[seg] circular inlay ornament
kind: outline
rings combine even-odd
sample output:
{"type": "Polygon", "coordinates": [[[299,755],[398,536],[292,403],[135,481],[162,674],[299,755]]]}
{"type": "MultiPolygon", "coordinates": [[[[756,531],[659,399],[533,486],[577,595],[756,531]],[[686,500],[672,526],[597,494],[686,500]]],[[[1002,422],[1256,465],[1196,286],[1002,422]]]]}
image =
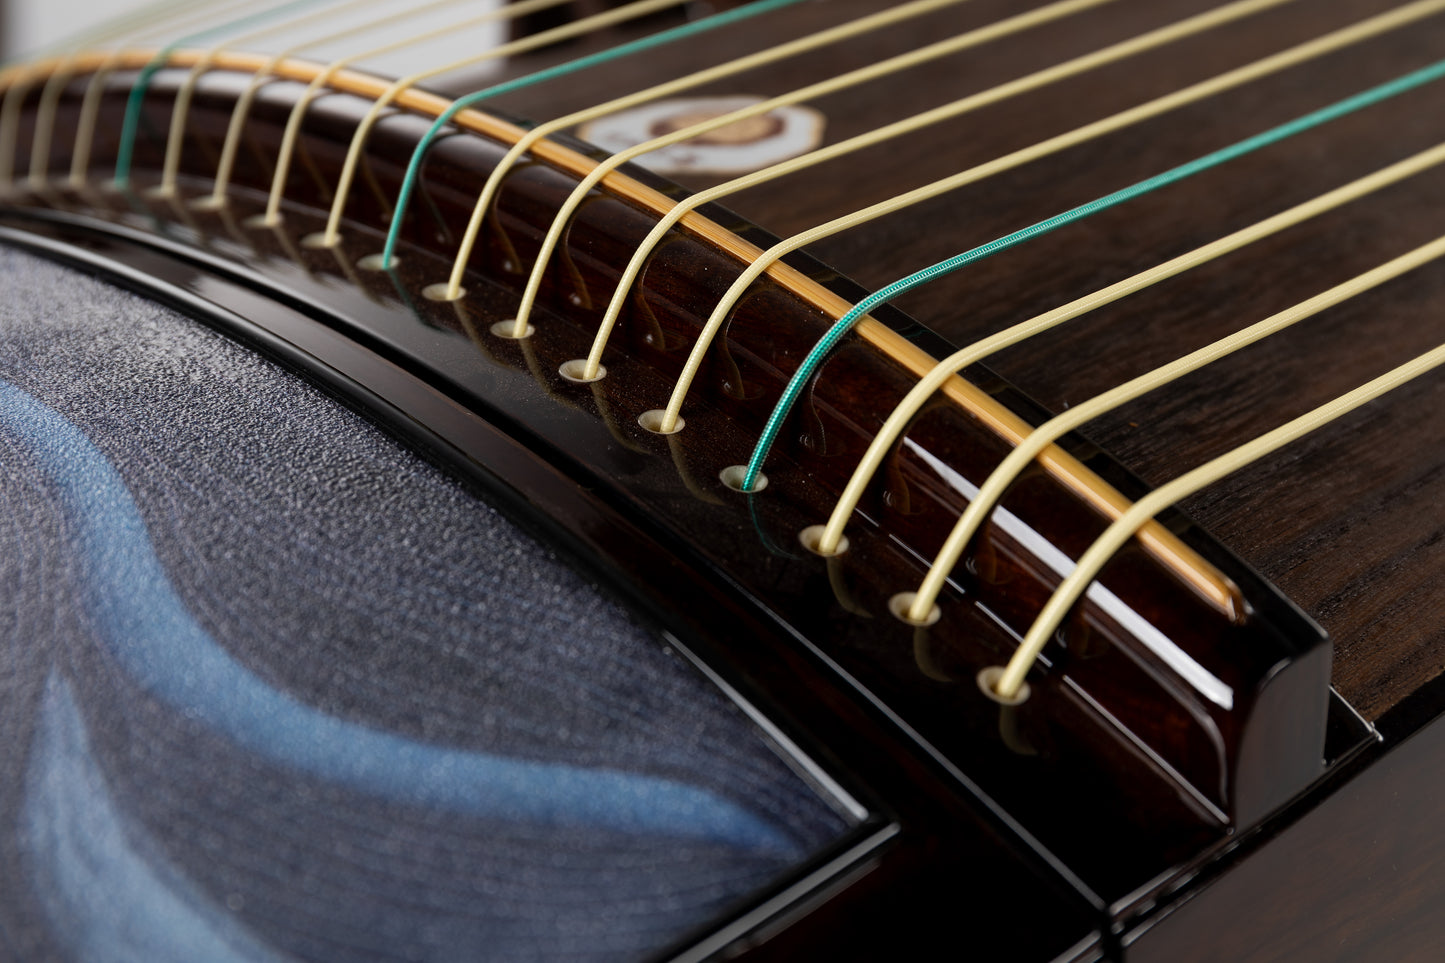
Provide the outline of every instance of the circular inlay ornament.
{"type": "MultiPolygon", "coordinates": [[[[824,115],[812,108],[788,105],[759,116],[742,119],[688,141],[663,148],[638,158],[636,163],[657,173],[732,176],[760,169],[817,148],[821,142],[825,125],[824,115]]],[[[687,127],[756,104],[764,98],[753,96],[732,96],[666,100],[625,111],[586,124],[577,131],[581,138],[614,153],[687,127]]]]}

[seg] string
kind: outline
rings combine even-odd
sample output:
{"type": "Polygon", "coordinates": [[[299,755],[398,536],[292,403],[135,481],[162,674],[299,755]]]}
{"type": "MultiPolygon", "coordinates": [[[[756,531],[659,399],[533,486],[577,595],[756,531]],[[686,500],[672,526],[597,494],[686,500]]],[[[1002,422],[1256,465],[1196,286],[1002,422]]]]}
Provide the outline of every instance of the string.
{"type": "MultiPolygon", "coordinates": [[[[106,82],[125,55],[124,44],[108,52],[95,69],[86,87],[76,125],[76,134],[71,153],[71,162],[68,180],[72,189],[81,190],[85,186],[100,104],[106,82]]],[[[234,0],[221,6],[219,11],[215,8],[203,8],[194,12],[209,22],[213,22],[218,14],[249,6],[248,0],[234,0]]],[[[168,32],[174,32],[178,24],[168,24],[168,32]]],[[[181,24],[187,23],[193,18],[188,17],[181,19],[181,24]]],[[[55,95],[58,99],[59,87],[55,95]]]]}
{"type": "MultiPolygon", "coordinates": [[[[139,32],[153,30],[160,22],[174,27],[173,18],[179,8],[186,6],[192,0],[168,0],[148,7],[132,16],[115,18],[116,30],[111,33],[96,31],[86,34],[87,38],[69,47],[46,81],[37,107],[31,147],[30,166],[27,179],[32,188],[38,190],[44,187],[48,178],[49,154],[60,96],[74,74],[74,68],[82,52],[91,46],[111,42],[122,43],[139,32]]],[[[13,153],[0,146],[0,152],[13,157],[13,153]]],[[[0,135],[0,144],[6,139],[0,135]]],[[[7,169],[5,178],[10,177],[7,169]]]]}
{"type": "MultiPolygon", "coordinates": [[[[511,147],[488,177],[478,198],[453,264],[445,295],[448,300],[460,297],[461,284],[486,212],[512,166],[538,141],[557,132],[637,105],[668,96],[864,34],[874,32],[904,21],[962,3],[967,0],[915,0],[908,3],[788,42],[548,121],[529,131],[511,147]]],[[[1115,0],[1067,0],[1066,6],[1077,8],[1098,6],[1115,0]]],[[[519,312],[519,325],[526,326],[525,312],[519,312]]]]}
{"type": "MultiPolygon", "coordinates": [[[[602,355],[624,307],[629,294],[650,255],[668,231],[694,209],[737,192],[886,141],[911,134],[933,124],[952,119],[1010,96],[1016,96],[1168,42],[1201,29],[1201,24],[1214,25],[1293,0],[1244,0],[1127,40],[1021,78],[1009,84],[1005,95],[1000,87],[974,95],[743,176],[688,197],[669,210],[637,248],[622,275],[585,361],[567,363],[575,380],[591,381],[600,377],[602,355]]],[[[1044,21],[1060,4],[1027,13],[975,31],[981,43],[1044,21]]],[[[754,475],[746,490],[757,481],[754,475]]]]}
{"type": "MultiPolygon", "coordinates": [[[[1223,164],[1234,159],[1445,76],[1445,59],[1432,65],[1343,100],[1052,217],[935,264],[878,290],[854,306],[820,339],[791,378],[773,410],[749,460],[742,487],[750,491],[783,424],[810,377],[847,331],[877,306],[930,281],[1046,233],[1223,164]]],[[[1018,338],[1008,340],[1009,345],[1044,329],[1033,320],[1017,326],[1018,338]]],[[[942,363],[951,374],[979,360],[971,348],[962,353],[968,359],[961,364],[942,363]]],[[[1308,209],[1307,217],[1319,212],[1312,203],[1295,208],[1291,213],[1308,209]]],[[[1337,195],[1347,198],[1356,196],[1346,187],[1325,197],[1337,195]]],[[[863,480],[864,486],[870,480],[874,466],[863,480]]],[[[1062,317],[1051,322],[1049,328],[1066,320],[1062,317]]]]}
{"type": "Polygon", "coordinates": [[[1445,161],[1445,144],[1441,144],[1302,204],[1041,315],[990,336],[942,361],[912,388],[880,428],[838,500],[818,544],[818,552],[827,555],[840,552],[845,524],[896,440],[931,395],[958,372],[997,351],[1167,279],[1406,178],[1445,161]]]}
{"type": "Polygon", "coordinates": [[[322,0],[291,0],[289,2],[187,35],[166,45],[143,67],[131,89],[124,115],[114,177],[116,188],[129,189],[131,168],[141,109],[151,81],[156,73],[165,66],[172,54],[183,46],[205,41],[215,36],[225,34],[314,5],[322,0]]]}
{"type": "Polygon", "coordinates": [[[1190,471],[1139,500],[1089,547],[1043,608],[995,685],[997,697],[1006,701],[1016,699],[1026,675],[1047,642],[1111,557],[1150,519],[1185,498],[1445,363],[1445,345],[1441,345],[1365,384],[1293,420],[1190,471]]]}
{"type": "Polygon", "coordinates": [[[1445,254],[1445,236],[1295,305],[1072,407],[1041,425],[1012,450],[986,480],[945,541],[908,606],[907,617],[914,622],[934,619],[935,601],[974,533],[1007,489],[1044,448],[1093,419],[1256,342],[1378,286],[1445,254]]]}
{"type": "Polygon", "coordinates": [[[752,283],[781,258],[807,245],[929,199],[1216,94],[1402,26],[1445,9],[1445,0],[1418,0],[1412,3],[1148,102],[876,204],[801,233],[773,246],[748,265],[719,302],[703,329],[679,377],[666,409],[655,416],[661,432],[676,431],[681,407],[711,342],[731,311],[752,283]]]}
{"type": "Polygon", "coordinates": [[[278,154],[266,211],[259,221],[259,226],[274,227],[280,225],[280,207],[289,175],[290,165],[296,149],[300,128],[308,107],[319,91],[347,66],[360,60],[383,55],[453,33],[459,30],[503,19],[515,18],[559,6],[569,0],[524,0],[504,7],[493,8],[476,17],[407,37],[367,50],[355,52],[327,64],[313,77],[297,99],[289,116],[278,154]]]}
{"type": "MultiPolygon", "coordinates": [[[[694,123],[614,154],[598,164],[586,175],[559,209],[543,241],[522,297],[510,336],[515,338],[526,337],[529,317],[544,279],[549,261],[572,215],[590,191],[609,173],[629,161],[661,148],[686,141],[736,122],[765,114],[777,108],[840,92],[849,88],[921,65],[968,48],[977,42],[968,34],[963,34],[799,89],[694,123]]],[[[675,431],[675,426],[666,428],[663,433],[675,431]]]]}
{"type": "MultiPolygon", "coordinates": [[[[350,186],[367,136],[385,108],[398,94],[423,80],[461,68],[515,55],[565,39],[595,31],[683,4],[690,0],[637,0],[630,4],[496,47],[475,56],[412,74],[395,82],[376,100],[360,123],[348,150],[326,226],[322,236],[313,240],[320,246],[329,247],[339,243],[339,225],[348,198],[350,186]]],[[[503,9],[516,10],[520,5],[503,9]]]]}
{"type": "Polygon", "coordinates": [[[664,31],[518,78],[487,87],[456,100],[438,117],[413,151],[396,203],[396,214],[389,228],[381,260],[384,265],[395,264],[395,251],[403,218],[418,179],[424,155],[440,132],[459,112],[477,103],[529,86],[565,76],[636,53],[648,51],[657,47],[793,5],[804,0],[756,0],[745,6],[664,31]]]}
{"type": "Polygon", "coordinates": [[[198,199],[197,206],[218,209],[224,205],[249,111],[259,91],[268,79],[272,79],[278,65],[307,48],[329,44],[357,34],[369,32],[414,18],[418,15],[461,3],[467,0],[434,0],[429,3],[319,37],[309,39],[277,54],[255,73],[236,103],[230,119],[210,197],[198,199]]]}
{"type": "Polygon", "coordinates": [[[20,75],[8,84],[0,101],[0,189],[9,190],[14,184],[14,162],[18,148],[19,107],[43,69],[41,63],[29,63],[13,70],[20,75]]]}
{"type": "MultiPolygon", "coordinates": [[[[9,187],[13,182],[14,161],[17,151],[17,137],[20,104],[46,66],[46,61],[29,61],[13,69],[20,76],[9,82],[0,105],[0,186],[9,187]]],[[[182,23],[188,20],[177,8],[185,4],[180,2],[155,4],[128,17],[116,18],[114,32],[104,32],[99,28],[85,33],[91,43],[119,42],[133,36],[145,36],[178,15],[182,23]]],[[[48,148],[49,126],[42,130],[42,125],[47,123],[45,104],[51,103],[49,124],[53,125],[54,100],[58,99],[59,89],[52,92],[57,74],[73,70],[73,64],[83,47],[77,46],[66,50],[43,89],[36,130],[31,147],[43,142],[48,148]]],[[[202,13],[193,9],[191,15],[202,13]]],[[[32,161],[36,152],[32,148],[32,161]]]]}
{"type": "MultiPolygon", "coordinates": [[[[186,121],[196,85],[203,74],[209,70],[217,56],[231,47],[253,42],[277,31],[305,28],[315,22],[329,20],[347,11],[368,7],[385,0],[347,0],[335,6],[328,7],[279,22],[273,22],[252,31],[233,37],[207,50],[197,59],[177,91],[172,111],[162,171],[161,183],[154,193],[157,197],[173,197],[175,193],[186,121]]],[[[267,65],[274,65],[284,58],[284,54],[272,59],[267,65]]]]}

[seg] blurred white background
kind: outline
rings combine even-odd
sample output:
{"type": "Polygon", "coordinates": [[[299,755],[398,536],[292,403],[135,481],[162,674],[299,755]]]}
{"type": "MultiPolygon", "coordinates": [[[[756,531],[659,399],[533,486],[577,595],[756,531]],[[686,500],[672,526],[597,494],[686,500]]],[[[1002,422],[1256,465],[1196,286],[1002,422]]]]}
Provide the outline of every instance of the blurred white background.
{"type": "MultiPolygon", "coordinates": [[[[249,50],[269,53],[355,25],[407,10],[427,9],[410,17],[401,27],[395,22],[372,31],[348,36],[343,43],[313,45],[298,52],[305,58],[325,62],[337,56],[371,48],[474,18],[499,4],[502,0],[262,0],[251,4],[227,0],[0,0],[0,49],[7,58],[40,51],[74,37],[87,35],[104,22],[147,6],[171,7],[192,12],[215,8],[217,23],[249,17],[270,7],[281,12],[277,22],[307,17],[306,28],[288,34],[283,28],[242,46],[249,50]],[[337,14],[318,24],[313,14],[330,8],[337,14]]],[[[444,32],[444,36],[384,57],[361,60],[361,66],[385,75],[398,76],[422,67],[443,64],[474,55],[503,41],[506,29],[496,24],[465,26],[444,32]]],[[[250,23],[244,32],[255,33],[258,24],[250,23]]],[[[211,42],[220,42],[224,37],[217,34],[211,42]]]]}
{"type": "Polygon", "coordinates": [[[52,44],[109,18],[146,5],[151,0],[0,0],[0,38],[3,42],[3,56],[8,58],[52,44]]]}

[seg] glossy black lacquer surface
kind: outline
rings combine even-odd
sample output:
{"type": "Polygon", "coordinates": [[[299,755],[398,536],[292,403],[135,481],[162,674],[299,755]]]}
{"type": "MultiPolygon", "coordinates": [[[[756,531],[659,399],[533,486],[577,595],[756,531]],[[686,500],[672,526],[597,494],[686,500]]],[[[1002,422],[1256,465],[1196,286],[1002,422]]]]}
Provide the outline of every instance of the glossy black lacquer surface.
{"type": "MultiPolygon", "coordinates": [[[[536,336],[518,343],[489,335],[490,324],[509,315],[522,282],[511,256],[527,261],[569,178],[538,163],[510,175],[460,303],[430,302],[419,291],[445,275],[448,251],[477,181],[499,149],[467,134],[448,137],[434,149],[396,272],[365,272],[356,262],[380,249],[381,198],[394,194],[402,158],[427,122],[401,113],[383,122],[369,144],[367,184],[351,202],[341,247],[314,251],[298,242],[323,224],[314,200],[293,202],[279,231],[244,225],[260,207],[261,170],[242,176],[227,209],[213,214],[145,195],[160,145],[143,136],[133,192],[80,196],[65,192],[26,197],[4,215],[13,239],[86,263],[187,308],[294,364],[484,486],[606,571],[899,830],[865,874],[832,899],[833,918],[899,916],[931,929],[957,895],[958,867],[969,866],[968,899],[985,904],[978,918],[1011,921],[1010,938],[1035,941],[1020,958],[1089,958],[1099,920],[1129,917],[1228,846],[1233,827],[1254,824],[1367,739],[1365,730],[1341,704],[1324,745],[1329,655],[1316,629],[1270,587],[1177,515],[1168,524],[1239,586],[1249,611],[1231,621],[1136,547],[1111,564],[1102,583],[1231,695],[1212,700],[1117,619],[1091,604],[1081,607],[1033,680],[1034,698],[1007,712],[977,691],[975,672],[1005,660],[1058,576],[1022,531],[1073,557],[1101,530],[1104,521],[1039,469],[1020,480],[1003,503],[1019,526],[992,525],[951,584],[938,625],[918,630],[887,615],[887,597],[916,583],[942,536],[937,520],[963,506],[958,477],[975,483],[1008,449],[967,414],[940,402],[918,420],[851,528],[851,551],[833,563],[804,552],[795,533],[825,513],[857,449],[912,378],[860,341],[846,342],[813,385],[759,495],[743,496],[720,484],[718,470],[744,460],[778,389],[829,319],[776,285],[760,284],[743,304],[690,399],[684,433],[656,437],[635,424],[638,412],[662,404],[699,323],[698,312],[738,269],[702,242],[679,234],[652,261],[606,362],[610,376],[594,386],[570,384],[555,373],[562,362],[583,355],[618,266],[651,223],[651,216],[609,196],[595,196],[576,217],[545,292],[536,336]],[[1259,745],[1283,718],[1307,720],[1300,737],[1259,745]]],[[[199,195],[236,80],[217,73],[202,87],[187,147],[184,197],[199,195]]],[[[361,104],[334,94],[308,125],[305,166],[322,184],[334,169],[361,104]]],[[[257,107],[246,147],[261,156],[274,149],[293,87],[274,84],[257,107]]],[[[1070,440],[1075,454],[1130,495],[1140,487],[1084,440],[1070,440]]],[[[828,940],[811,916],[764,944],[764,952],[828,940]]],[[[147,103],[147,131],[163,130],[173,74],[162,72],[147,103]]],[[[1028,418],[1040,413],[986,370],[973,379],[1028,418]]],[[[899,315],[879,315],[937,354],[944,343],[899,315]]],[[[857,292],[814,262],[795,263],[848,295],[857,292]]],[[[757,238],[756,230],[718,211],[723,224],[757,238]]],[[[113,110],[127,91],[121,76],[110,99],[113,110]]]]}

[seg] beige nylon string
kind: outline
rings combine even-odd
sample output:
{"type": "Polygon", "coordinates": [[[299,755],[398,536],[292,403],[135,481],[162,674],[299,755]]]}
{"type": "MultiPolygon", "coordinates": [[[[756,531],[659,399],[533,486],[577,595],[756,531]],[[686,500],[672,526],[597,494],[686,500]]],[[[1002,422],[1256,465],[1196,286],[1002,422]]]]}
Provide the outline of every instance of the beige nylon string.
{"type": "Polygon", "coordinates": [[[1445,142],[1365,177],[1359,179],[1097,291],[987,337],[942,360],[898,403],[870,444],[835,505],[816,547],[821,554],[832,555],[840,551],[847,522],[892,448],[931,396],[960,371],[1003,349],[1267,237],[1445,162],[1445,142]]]}
{"type": "Polygon", "coordinates": [[[14,68],[15,78],[10,80],[0,104],[0,191],[13,186],[14,162],[16,158],[19,108],[36,81],[47,69],[52,71],[42,92],[35,137],[32,143],[32,161],[35,155],[34,146],[41,141],[41,125],[46,124],[44,142],[47,152],[56,102],[63,84],[56,85],[56,77],[63,75],[68,82],[78,56],[91,45],[113,43],[120,44],[152,36],[160,30],[201,18],[210,19],[215,12],[198,10],[178,11],[176,3],[148,8],[116,24],[113,32],[95,36],[67,51],[58,63],[43,59],[26,63],[14,68]],[[48,114],[46,109],[47,97],[50,104],[48,114]]]}
{"type": "Polygon", "coordinates": [[[348,198],[349,190],[367,136],[385,108],[403,91],[427,79],[462,68],[528,51],[569,37],[581,35],[684,4],[690,0],[639,0],[633,3],[548,31],[502,45],[477,56],[416,73],[395,82],[375,102],[361,121],[346,156],[325,231],[316,242],[329,248],[339,242],[339,225],[348,198]]]}
{"type": "Polygon", "coordinates": [[[310,38],[274,55],[253,76],[237,101],[230,119],[211,194],[194,202],[195,207],[215,210],[225,206],[227,192],[234,169],[249,112],[261,88],[273,77],[278,65],[307,49],[333,43],[347,38],[404,22],[418,15],[462,3],[469,0],[434,0],[429,3],[361,24],[355,25],[323,36],[310,38]]]}
{"type": "Polygon", "coordinates": [[[501,20],[515,18],[561,5],[569,0],[524,0],[504,7],[494,8],[478,16],[439,28],[413,35],[370,49],[353,53],[329,63],[314,76],[300,95],[289,116],[279,151],[266,211],[260,220],[260,226],[275,227],[280,224],[280,209],[301,126],[310,103],[335,76],[354,63],[434,40],[463,29],[501,20]]]}
{"type": "Polygon", "coordinates": [[[45,69],[44,62],[26,64],[18,70],[18,76],[10,82],[0,102],[0,193],[8,192],[14,187],[14,163],[18,147],[18,128],[21,104],[45,69]]]}
{"type": "MultiPolygon", "coordinates": [[[[87,84],[76,125],[76,138],[71,153],[71,162],[68,181],[71,187],[78,190],[85,187],[101,100],[105,90],[106,82],[128,52],[126,46],[118,46],[107,55],[96,68],[87,84]]],[[[179,24],[166,24],[166,36],[185,35],[191,30],[208,22],[229,17],[232,13],[255,7],[249,0],[236,0],[218,7],[211,7],[197,11],[179,24]]]]}
{"type": "Polygon", "coordinates": [[[20,106],[38,78],[42,75],[45,66],[43,61],[24,65],[18,71],[18,76],[10,82],[0,102],[0,192],[7,192],[14,187],[14,162],[18,147],[18,130],[20,106]]]}
{"type": "Polygon", "coordinates": [[[23,60],[0,67],[0,87],[4,87],[5,93],[0,111],[0,162],[0,178],[8,183],[12,175],[18,104],[40,76],[66,67],[74,62],[79,53],[94,46],[123,40],[144,28],[178,15],[178,9],[196,0],[171,0],[153,4],[110,19],[96,26],[29,54],[23,60]],[[49,51],[59,51],[58,63],[55,55],[46,56],[49,51]]]}
{"type": "Polygon", "coordinates": [[[747,267],[721,300],[708,320],[677,382],[666,411],[644,415],[664,434],[676,430],[682,404],[712,341],[731,311],[752,283],[782,257],[809,244],[975,182],[1126,127],[1400,27],[1445,10],[1445,0],[1419,0],[1255,62],[1079,128],[805,231],[773,246],[747,267]]]}
{"type": "MultiPolygon", "coordinates": [[[[572,215],[593,187],[612,171],[629,161],[661,148],[686,141],[736,122],[765,114],[777,108],[842,91],[975,46],[980,42],[971,32],[819,82],[685,127],[619,152],[599,163],[581,182],[559,209],[543,242],[520,303],[510,336],[518,339],[527,335],[528,321],[550,260],[572,215]]],[[[460,296],[459,277],[464,265],[459,261],[454,269],[447,296],[460,296]]],[[[1074,12],[1071,5],[1066,12],[1074,12]]]]}
{"type": "MultiPolygon", "coordinates": [[[[527,132],[507,153],[490,174],[478,198],[454,262],[445,296],[449,301],[460,296],[462,280],[483,221],[494,197],[513,165],[539,141],[559,131],[651,101],[672,95],[857,36],[876,31],[899,22],[959,4],[967,0],[916,0],[909,3],[867,16],[627,95],[544,123],[527,132]]],[[[1115,0],[1068,0],[1067,6],[1079,9],[1101,5],[1115,0]]]]}
{"type": "Polygon", "coordinates": [[[1431,242],[1289,308],[1094,397],[1054,417],[1028,435],[989,476],[944,543],[906,610],[908,619],[919,623],[933,620],[935,600],[977,528],[1011,484],[1043,450],[1069,432],[1126,403],[1295,324],[1372,289],[1445,254],[1445,235],[1431,242]]]}
{"type": "Polygon", "coordinates": [[[338,5],[269,23],[265,26],[229,39],[207,50],[197,59],[178,89],[171,116],[160,184],[153,192],[153,196],[166,198],[175,196],[181,151],[190,104],[200,77],[209,70],[217,57],[227,51],[281,32],[303,28],[333,19],[339,14],[371,6],[385,0],[346,0],[338,5]]]}
{"type": "MultiPolygon", "coordinates": [[[[60,96],[73,77],[80,56],[94,45],[109,44],[123,45],[134,37],[152,34],[163,25],[170,30],[174,29],[182,7],[194,4],[195,0],[159,4],[117,21],[113,32],[91,38],[70,48],[51,72],[43,88],[36,112],[27,180],[32,189],[42,190],[48,182],[50,151],[60,96]]],[[[204,11],[207,17],[214,17],[214,11],[204,11]]],[[[0,151],[9,156],[10,152],[1,146],[0,151]]]]}
{"type": "Polygon", "coordinates": [[[1006,702],[1017,698],[1024,679],[1047,642],[1111,557],[1145,524],[1163,510],[1269,454],[1445,363],[1444,344],[1343,395],[1181,476],[1141,499],[1103,533],[1082,557],[1046,603],[995,686],[995,693],[1006,702]]]}
{"type": "MultiPolygon", "coordinates": [[[[1056,65],[1005,85],[1007,92],[995,88],[916,115],[819,150],[793,158],[688,197],[666,214],[638,247],[623,274],[585,361],[567,363],[568,376],[586,382],[600,377],[602,355],[632,287],[654,249],[671,228],[692,210],[731,194],[892,139],[909,135],[930,125],[963,115],[1004,98],[1051,84],[1108,63],[1114,62],[1209,27],[1294,0],[1242,0],[1056,65]]],[[[987,40],[1031,25],[1053,7],[1046,7],[976,31],[993,34],[987,40]]]]}

